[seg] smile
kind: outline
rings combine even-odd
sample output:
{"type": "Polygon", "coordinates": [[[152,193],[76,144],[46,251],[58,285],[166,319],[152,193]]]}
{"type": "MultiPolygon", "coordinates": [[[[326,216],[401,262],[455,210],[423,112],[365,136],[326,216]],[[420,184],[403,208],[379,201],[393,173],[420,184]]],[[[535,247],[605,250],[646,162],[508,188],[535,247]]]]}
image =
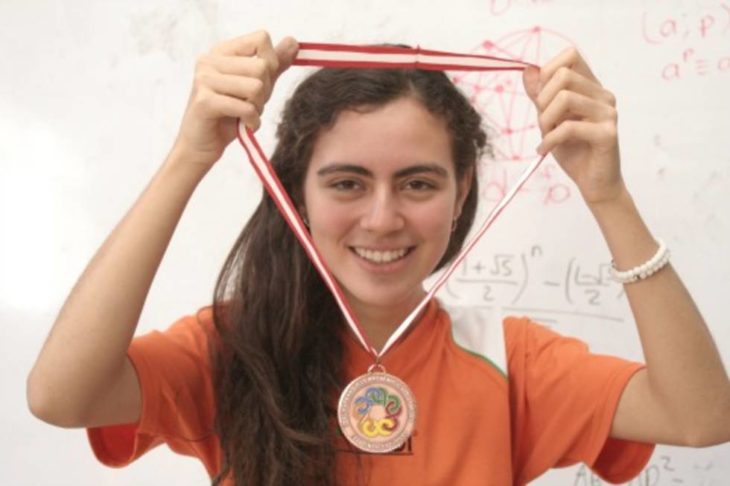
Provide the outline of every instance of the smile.
{"type": "Polygon", "coordinates": [[[357,247],[352,247],[352,250],[360,257],[373,263],[380,264],[390,263],[403,258],[410,252],[412,248],[404,248],[393,250],[387,250],[383,251],[357,247]]]}

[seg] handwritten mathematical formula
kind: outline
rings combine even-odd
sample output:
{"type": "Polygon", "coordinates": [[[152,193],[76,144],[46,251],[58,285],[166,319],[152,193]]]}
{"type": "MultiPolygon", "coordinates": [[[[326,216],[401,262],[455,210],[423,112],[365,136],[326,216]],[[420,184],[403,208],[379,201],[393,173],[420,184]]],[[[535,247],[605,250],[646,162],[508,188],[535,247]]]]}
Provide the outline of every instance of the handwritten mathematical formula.
{"type": "Polygon", "coordinates": [[[675,53],[662,66],[660,76],[664,81],[673,81],[691,77],[702,77],[721,74],[730,74],[730,44],[726,41],[730,36],[730,2],[724,1],[707,5],[693,10],[689,9],[672,11],[646,10],[641,15],[641,34],[644,41],[651,46],[671,46],[676,48],[675,53]],[[712,48],[718,45],[723,46],[719,51],[712,48]]]}
{"type": "Polygon", "coordinates": [[[495,253],[487,257],[472,256],[465,259],[461,266],[446,285],[446,292],[456,300],[467,297],[486,306],[500,306],[504,311],[528,313],[543,322],[554,321],[559,314],[623,323],[623,317],[617,312],[612,314],[609,310],[616,301],[624,297],[623,288],[610,277],[610,262],[588,262],[573,256],[557,265],[557,270],[545,274],[545,264],[550,263],[555,269],[555,261],[548,262],[541,245],[533,245],[523,251],[495,253]],[[536,302],[551,302],[550,306],[535,307],[536,302]]]}
{"type": "MultiPolygon", "coordinates": [[[[727,483],[721,483],[717,476],[715,464],[711,461],[694,462],[688,466],[677,463],[674,458],[667,454],[662,454],[652,460],[648,466],[634,479],[626,484],[626,486],[658,486],[667,485],[690,486],[720,486],[727,483]]],[[[607,484],[596,475],[586,466],[582,464],[577,471],[573,486],[601,486],[607,484]]]]}

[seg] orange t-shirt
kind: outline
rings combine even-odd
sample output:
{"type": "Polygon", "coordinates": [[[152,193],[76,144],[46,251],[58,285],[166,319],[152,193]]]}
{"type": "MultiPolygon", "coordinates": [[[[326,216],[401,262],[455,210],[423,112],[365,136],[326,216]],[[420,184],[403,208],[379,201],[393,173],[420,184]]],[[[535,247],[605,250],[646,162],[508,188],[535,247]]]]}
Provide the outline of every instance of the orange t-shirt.
{"type": "MultiPolygon", "coordinates": [[[[607,481],[625,482],[640,472],[651,456],[654,445],[608,438],[617,403],[629,378],[644,365],[609,356],[591,354],[580,340],[563,337],[526,318],[491,319],[481,308],[445,310],[433,299],[419,323],[382,358],[384,368],[407,383],[416,397],[418,412],[414,433],[402,449],[388,454],[355,454],[342,437],[338,445],[337,470],[338,484],[354,483],[355,478],[365,479],[367,484],[524,485],[551,468],[584,462],[607,481]]],[[[142,391],[142,414],[138,423],[87,429],[94,454],[104,465],[123,467],[164,442],[175,452],[200,458],[212,478],[221,467],[221,451],[217,437],[213,433],[214,399],[207,353],[207,334],[214,331],[210,309],[204,309],[195,316],[184,317],[164,332],[154,331],[134,339],[127,352],[138,374],[142,391]]],[[[363,374],[373,361],[350,333],[345,341],[348,380],[363,374]]]]}

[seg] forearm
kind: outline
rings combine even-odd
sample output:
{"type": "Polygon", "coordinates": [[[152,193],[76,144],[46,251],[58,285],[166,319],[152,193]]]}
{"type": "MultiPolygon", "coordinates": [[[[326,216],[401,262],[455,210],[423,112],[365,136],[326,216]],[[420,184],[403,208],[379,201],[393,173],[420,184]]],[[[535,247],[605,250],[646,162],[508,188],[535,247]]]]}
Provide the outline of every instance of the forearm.
{"type": "MultiPolygon", "coordinates": [[[[689,436],[715,434],[721,438],[728,434],[717,424],[727,424],[730,419],[730,383],[716,346],[692,298],[671,266],[667,265],[664,269],[644,280],[625,285],[625,291],[637,325],[647,365],[647,372],[654,396],[663,403],[676,422],[689,436]]],[[[618,200],[591,208],[602,231],[617,268],[624,270],[635,267],[651,258],[657,250],[657,244],[642,220],[628,192],[624,192],[618,200]]]]}
{"type": "Polygon", "coordinates": [[[202,175],[190,164],[183,164],[175,155],[171,154],[133,206],[101,246],[77,282],[61,310],[28,378],[28,403],[35,412],[52,418],[71,419],[82,413],[85,408],[121,368],[154,276],[186,204],[202,175]]]}

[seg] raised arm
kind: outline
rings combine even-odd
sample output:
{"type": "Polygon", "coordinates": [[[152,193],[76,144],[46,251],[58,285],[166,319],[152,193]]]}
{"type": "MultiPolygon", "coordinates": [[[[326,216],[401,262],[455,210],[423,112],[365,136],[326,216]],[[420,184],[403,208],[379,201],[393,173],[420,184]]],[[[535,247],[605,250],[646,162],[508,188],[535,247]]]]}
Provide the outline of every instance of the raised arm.
{"type": "Polygon", "coordinates": [[[52,328],[27,380],[27,400],[32,413],[46,422],[65,427],[81,427],[137,421],[141,408],[140,390],[135,372],[126,355],[152,281],[185,207],[196,187],[236,135],[238,117],[254,130],[260,126],[260,116],[276,79],[292,62],[298,48],[294,39],[286,38],[274,49],[267,33],[259,32],[229,40],[217,46],[198,60],[192,90],[177,138],[170,153],[137,201],[114,229],[92,259],[69,295],[52,328]]]}
{"type": "MultiPolygon", "coordinates": [[[[612,426],[611,437],[655,443],[702,446],[730,442],[730,382],[715,344],[692,298],[671,266],[667,266],[650,277],[624,286],[638,330],[647,366],[632,377],[622,396],[612,426]]],[[[617,115],[614,96],[603,88],[576,49],[568,49],[541,68],[525,71],[524,79],[526,90],[537,106],[543,139],[538,151],[542,153],[551,152],[561,166],[577,185],[601,230],[618,269],[628,270],[649,260],[658,251],[658,245],[643,221],[625,185],[621,174],[617,132],[617,115]]]]}

